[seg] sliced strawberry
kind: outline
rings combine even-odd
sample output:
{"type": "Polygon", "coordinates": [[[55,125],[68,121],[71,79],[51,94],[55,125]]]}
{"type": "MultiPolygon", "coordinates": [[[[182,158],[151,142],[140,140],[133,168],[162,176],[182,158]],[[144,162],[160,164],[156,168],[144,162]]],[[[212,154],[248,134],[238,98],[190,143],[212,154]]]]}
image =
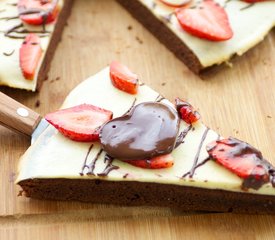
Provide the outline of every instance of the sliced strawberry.
{"type": "Polygon", "coordinates": [[[59,10],[58,5],[58,0],[19,0],[18,3],[18,8],[20,19],[24,22],[28,24],[34,25],[38,25],[45,24],[53,22],[56,18],[58,14],[59,10]]]}
{"type": "Polygon", "coordinates": [[[137,75],[132,72],[125,66],[119,63],[120,62],[113,61],[110,65],[110,77],[113,85],[117,88],[128,93],[132,94],[136,94],[138,90],[138,79],[137,75]]]}
{"type": "Polygon", "coordinates": [[[194,110],[192,106],[189,103],[182,100],[178,98],[176,98],[176,107],[179,114],[182,120],[183,120],[187,123],[190,124],[194,123],[200,119],[200,116],[198,112],[194,110]]]}
{"type": "Polygon", "coordinates": [[[29,80],[33,80],[38,64],[42,54],[42,49],[40,45],[40,38],[35,34],[28,34],[25,39],[21,47],[19,52],[20,64],[21,69],[23,74],[25,78],[29,80]]]}
{"type": "Polygon", "coordinates": [[[170,7],[176,7],[174,8],[181,7],[188,4],[188,3],[192,1],[190,0],[160,0],[160,1],[170,7]]]}
{"type": "Polygon", "coordinates": [[[130,160],[124,161],[134,166],[142,168],[153,169],[169,168],[173,166],[174,164],[174,159],[171,154],[165,154],[167,155],[163,155],[155,157],[151,159],[134,160],[130,160]]]}
{"type": "Polygon", "coordinates": [[[232,38],[233,34],[226,11],[218,4],[211,0],[204,0],[195,8],[181,8],[176,11],[176,15],[179,22],[182,28],[187,32],[197,37],[209,40],[216,41],[224,41],[232,38]]]}
{"type": "Polygon", "coordinates": [[[91,105],[87,104],[83,104],[77,106],[57,111],[57,112],[50,113],[45,116],[45,119],[50,123],[57,129],[65,136],[73,140],[82,142],[97,141],[99,140],[99,129],[103,124],[112,119],[113,112],[91,105]]]}
{"type": "MultiPolygon", "coordinates": [[[[254,184],[248,187],[258,186],[257,188],[263,184],[269,181],[269,170],[273,169],[272,165],[263,159],[262,153],[247,143],[237,139],[230,137],[231,138],[215,141],[207,145],[207,150],[209,154],[210,158],[216,161],[223,166],[241,178],[245,179],[249,179],[249,184],[254,184]]],[[[248,184],[248,182],[245,183],[248,184]]]]}

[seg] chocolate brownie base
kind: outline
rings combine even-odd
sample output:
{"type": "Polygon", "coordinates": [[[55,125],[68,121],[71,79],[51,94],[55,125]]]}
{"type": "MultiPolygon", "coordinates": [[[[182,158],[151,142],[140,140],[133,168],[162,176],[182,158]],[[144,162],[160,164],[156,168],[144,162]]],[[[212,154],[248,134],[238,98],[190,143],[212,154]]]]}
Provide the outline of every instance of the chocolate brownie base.
{"type": "Polygon", "coordinates": [[[197,74],[201,73],[204,68],[195,54],[186,46],[182,40],[173,33],[164,23],[154,16],[154,15],[150,10],[137,0],[117,0],[120,4],[128,10],[131,14],[134,17],[141,23],[153,34],[158,38],[160,42],[164,44],[167,48],[175,54],[175,56],[185,63],[190,70],[197,74]]]}
{"type": "Polygon", "coordinates": [[[54,53],[60,40],[61,40],[62,32],[69,16],[71,12],[71,9],[73,4],[73,0],[64,0],[64,5],[59,15],[58,19],[56,23],[55,29],[53,33],[43,61],[38,74],[37,83],[36,89],[40,90],[39,89],[42,85],[43,81],[46,79],[48,71],[49,71],[51,61],[54,55],[54,53]]]}
{"type": "Polygon", "coordinates": [[[199,211],[222,212],[228,212],[262,214],[262,213],[275,214],[275,197],[273,196],[242,193],[219,190],[206,189],[167,184],[149,183],[130,181],[111,181],[88,179],[69,179],[60,178],[56,179],[30,179],[21,181],[18,183],[22,188],[27,197],[39,199],[70,201],[78,201],[96,203],[116,204],[130,206],[139,206],[139,205],[168,207],[179,209],[186,211],[199,211]]]}

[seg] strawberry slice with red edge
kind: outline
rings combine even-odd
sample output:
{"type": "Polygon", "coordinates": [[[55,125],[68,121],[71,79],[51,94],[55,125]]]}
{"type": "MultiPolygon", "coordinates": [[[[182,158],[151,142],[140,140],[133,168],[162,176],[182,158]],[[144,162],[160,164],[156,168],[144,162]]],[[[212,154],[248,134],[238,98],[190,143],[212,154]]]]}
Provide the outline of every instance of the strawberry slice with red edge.
{"type": "Polygon", "coordinates": [[[264,159],[260,151],[256,149],[252,146],[247,143],[237,139],[231,137],[227,139],[218,140],[208,144],[206,148],[211,159],[215,160],[217,162],[238,176],[244,179],[243,186],[245,188],[252,188],[257,189],[261,187],[266,182],[270,181],[270,173],[274,171],[273,166],[264,159]]]}
{"type": "Polygon", "coordinates": [[[58,13],[59,13],[58,0],[19,0],[17,5],[18,7],[19,15],[21,20],[26,23],[32,25],[38,25],[50,23],[54,21],[57,17],[58,13]]]}
{"type": "Polygon", "coordinates": [[[160,0],[161,2],[170,7],[172,7],[176,8],[184,6],[191,2],[191,0],[160,0]]]}
{"type": "Polygon", "coordinates": [[[230,25],[227,13],[220,5],[216,3],[212,0],[204,0],[195,8],[181,8],[176,10],[176,16],[182,28],[187,32],[197,37],[213,41],[224,41],[229,39],[233,37],[233,32],[230,25]]]}
{"type": "Polygon", "coordinates": [[[171,154],[164,154],[166,155],[161,155],[150,159],[134,160],[124,160],[124,162],[126,162],[134,166],[142,168],[151,169],[152,169],[171,168],[174,164],[174,159],[171,154]]]}
{"type": "Polygon", "coordinates": [[[105,123],[112,119],[113,114],[111,111],[88,104],[82,104],[77,106],[65,109],[60,110],[46,115],[45,119],[51,124],[61,133],[72,140],[77,141],[83,142],[98,141],[99,139],[99,131],[101,126],[105,123]]]}
{"type": "Polygon", "coordinates": [[[138,79],[137,75],[132,72],[129,68],[122,64],[116,61],[113,61],[110,65],[110,77],[113,85],[117,88],[123,91],[131,94],[135,94],[137,93],[139,84],[138,83],[138,79]]]}
{"type": "Polygon", "coordinates": [[[179,114],[181,119],[185,121],[186,123],[191,124],[195,123],[196,122],[200,119],[200,114],[196,111],[194,109],[189,103],[184,101],[179,98],[176,98],[175,100],[176,104],[176,108],[179,114]]]}
{"type": "Polygon", "coordinates": [[[41,57],[42,55],[42,49],[40,43],[40,38],[35,34],[28,34],[25,39],[19,51],[20,66],[23,74],[25,78],[29,80],[33,80],[35,73],[41,57]]]}

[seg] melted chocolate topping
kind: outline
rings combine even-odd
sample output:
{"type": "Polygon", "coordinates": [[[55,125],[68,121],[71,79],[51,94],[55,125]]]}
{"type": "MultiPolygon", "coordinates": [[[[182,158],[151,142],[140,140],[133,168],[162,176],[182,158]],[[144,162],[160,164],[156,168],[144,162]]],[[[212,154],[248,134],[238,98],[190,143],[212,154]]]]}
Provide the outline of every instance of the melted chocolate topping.
{"type": "Polygon", "coordinates": [[[274,188],[274,184],[275,168],[268,161],[264,159],[261,152],[252,146],[247,143],[237,139],[231,137],[227,139],[226,143],[224,143],[224,140],[220,140],[216,141],[216,144],[210,145],[208,146],[207,150],[211,158],[215,160],[216,158],[217,151],[223,152],[226,151],[225,157],[228,159],[232,159],[232,161],[243,161],[245,163],[250,161],[249,167],[254,166],[254,169],[248,177],[244,178],[242,186],[243,190],[247,190],[248,188],[252,188],[256,190],[260,188],[264,183],[271,182],[274,188]],[[222,146],[219,146],[219,142],[226,145],[231,148],[227,151],[222,146]]]}
{"type": "Polygon", "coordinates": [[[151,102],[144,102],[146,103],[141,103],[132,108],[130,112],[121,117],[112,120],[103,126],[100,132],[100,138],[103,149],[112,157],[122,160],[133,160],[151,158],[155,156],[161,155],[169,153],[174,149],[179,128],[179,118],[177,112],[171,107],[163,103],[151,102]]]}

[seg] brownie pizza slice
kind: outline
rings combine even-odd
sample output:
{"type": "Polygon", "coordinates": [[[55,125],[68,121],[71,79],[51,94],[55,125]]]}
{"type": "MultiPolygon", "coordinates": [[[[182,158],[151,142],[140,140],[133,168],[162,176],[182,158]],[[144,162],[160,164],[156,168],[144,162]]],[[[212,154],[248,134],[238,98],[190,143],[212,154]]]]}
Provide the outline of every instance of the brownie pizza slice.
{"type": "Polygon", "coordinates": [[[169,49],[195,73],[199,73],[213,66],[228,63],[233,56],[243,54],[250,49],[263,40],[268,33],[275,25],[275,1],[263,0],[198,0],[116,0],[122,5],[139,21],[150,31],[169,49]]]}
{"type": "Polygon", "coordinates": [[[48,114],[45,118],[51,124],[21,158],[18,169],[17,183],[21,186],[25,195],[32,198],[59,200],[73,200],[96,203],[131,205],[143,205],[166,206],[190,210],[226,212],[230,211],[246,213],[275,213],[275,170],[271,163],[264,159],[260,151],[243,141],[233,138],[224,138],[203,124],[199,113],[188,103],[178,98],[172,103],[144,84],[139,83],[137,76],[126,67],[114,61],[109,67],[83,82],[72,91],[66,99],[61,110],[48,114]]]}
{"type": "Polygon", "coordinates": [[[8,0],[1,0],[0,5],[0,85],[33,91],[37,89],[41,83],[45,78],[50,66],[50,62],[53,56],[71,9],[72,4],[72,0],[51,0],[47,1],[37,0],[20,0],[16,1],[8,0]]]}

